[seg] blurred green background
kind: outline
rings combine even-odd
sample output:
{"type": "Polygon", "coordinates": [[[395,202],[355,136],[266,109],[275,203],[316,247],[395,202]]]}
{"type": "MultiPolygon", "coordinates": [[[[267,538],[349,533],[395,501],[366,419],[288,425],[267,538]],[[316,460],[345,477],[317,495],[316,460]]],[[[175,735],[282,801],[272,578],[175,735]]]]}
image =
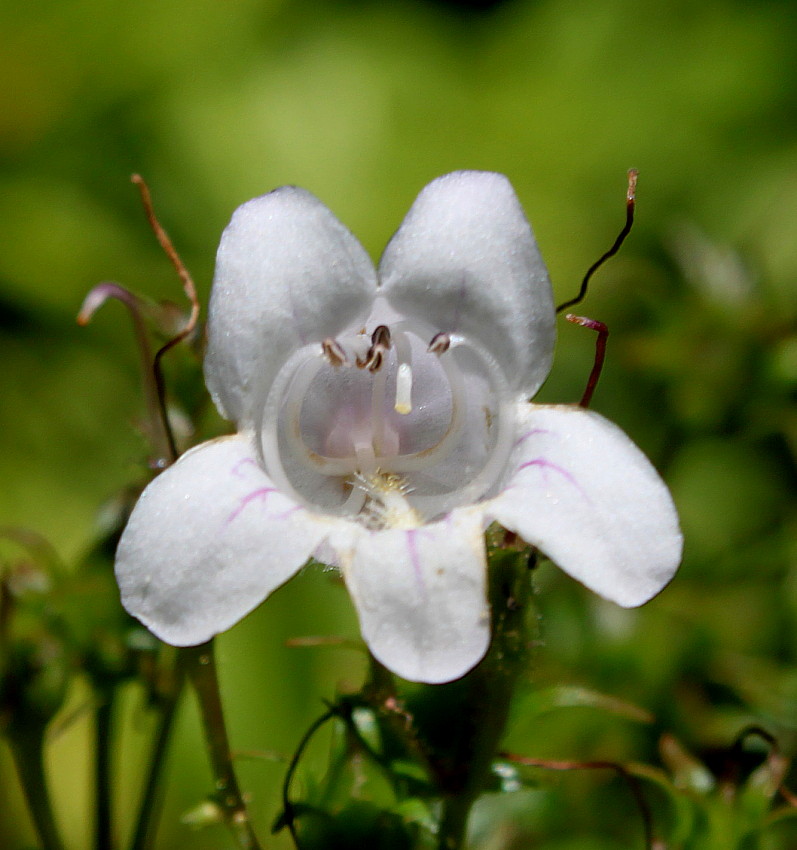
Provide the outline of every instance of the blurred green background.
{"type": "MultiPolygon", "coordinates": [[[[527,210],[561,301],[575,293],[584,270],[608,247],[623,221],[626,169],[639,168],[638,223],[621,255],[599,273],[581,312],[610,324],[609,359],[592,407],[616,421],[647,451],[672,486],[686,536],[685,563],[670,588],[641,611],[623,611],[597,599],[547,564],[538,571],[541,642],[529,677],[535,688],[566,684],[609,694],[652,712],[652,723],[585,706],[533,711],[534,689],[519,703],[508,747],[531,757],[659,761],[658,738],[666,730],[708,764],[752,721],[774,733],[787,754],[797,753],[797,564],[795,479],[797,446],[797,13],[793,3],[761,0],[592,0],[456,4],[421,0],[40,0],[1,2],[0,14],[0,524],[33,529],[45,536],[67,562],[77,560],[95,536],[101,505],[127,484],[142,479],[146,447],[133,426],[143,410],[135,349],[126,316],[117,304],[105,308],[85,330],[74,319],[86,290],[110,279],[157,299],[182,300],[179,284],[147,226],[130,173],[148,178],[159,214],[207,300],[219,234],[237,204],[285,183],[302,185],[328,204],[376,258],[420,189],[436,175],[465,167],[507,173],[527,210]]],[[[358,635],[346,594],[322,574],[306,572],[218,642],[233,748],[253,754],[240,768],[262,834],[276,815],[284,764],[268,754],[288,754],[341,682],[357,687],[364,669],[358,654],[331,648],[286,649],[286,638],[311,634],[358,635]]],[[[540,775],[537,788],[484,803],[473,823],[478,847],[627,848],[639,841],[638,815],[626,790],[608,775],[540,775]]],[[[69,850],[88,846],[91,712],[78,676],[68,702],[77,717],[54,736],[48,764],[69,850]]],[[[210,780],[192,701],[186,700],[171,761],[160,848],[224,848],[232,845],[221,826],[191,833],[178,819],[209,791],[210,780]]],[[[562,322],[553,373],[540,395],[545,401],[576,402],[591,367],[594,335],[562,322]]],[[[117,758],[119,810],[129,825],[149,722],[132,687],[126,707],[126,745],[117,758]]],[[[16,850],[35,844],[7,752],[0,741],[0,847],[16,850]]],[[[768,828],[760,846],[788,850],[797,846],[794,818],[768,828]]],[[[324,763],[321,745],[308,761],[311,773],[324,763]]]]}

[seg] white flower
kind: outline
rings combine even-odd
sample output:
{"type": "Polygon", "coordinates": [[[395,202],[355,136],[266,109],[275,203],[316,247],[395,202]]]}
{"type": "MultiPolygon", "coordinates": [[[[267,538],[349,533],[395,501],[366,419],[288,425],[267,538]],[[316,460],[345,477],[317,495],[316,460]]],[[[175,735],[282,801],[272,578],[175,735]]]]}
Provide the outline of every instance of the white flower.
{"type": "Polygon", "coordinates": [[[208,442],[188,452],[150,484],[135,507],[118,548],[116,568],[124,606],[162,639],[177,646],[199,644],[236,623],[313,557],[340,568],[356,607],[364,639],[377,659],[406,679],[432,683],[454,680],[482,659],[490,639],[484,530],[492,520],[521,536],[589,588],[623,606],[641,605],[668,584],[680,561],[681,537],[670,494],[649,462],[619,429],[598,415],[574,406],[539,406],[528,403],[549,372],[554,342],[554,311],[548,275],[521,207],[506,177],[492,173],[458,172],[437,179],[423,190],[380,260],[378,273],[354,236],[313,195],[291,186],[241,205],[222,236],[209,312],[206,382],[220,411],[237,424],[238,434],[208,442]]]}

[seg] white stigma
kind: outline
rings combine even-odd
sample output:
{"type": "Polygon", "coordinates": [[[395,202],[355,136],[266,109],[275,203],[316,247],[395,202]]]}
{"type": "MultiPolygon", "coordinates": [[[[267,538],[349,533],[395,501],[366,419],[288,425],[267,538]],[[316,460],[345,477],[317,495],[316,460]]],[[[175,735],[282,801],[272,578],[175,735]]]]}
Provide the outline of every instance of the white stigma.
{"type": "Polygon", "coordinates": [[[412,403],[411,399],[412,387],[412,371],[409,363],[404,362],[398,366],[396,380],[396,395],[394,407],[395,411],[402,415],[408,415],[412,410],[412,403]]]}
{"type": "Polygon", "coordinates": [[[413,378],[411,364],[412,355],[410,343],[406,332],[398,328],[394,328],[392,337],[395,349],[397,366],[396,373],[396,392],[394,410],[401,415],[406,415],[412,412],[412,390],[413,378]]]}

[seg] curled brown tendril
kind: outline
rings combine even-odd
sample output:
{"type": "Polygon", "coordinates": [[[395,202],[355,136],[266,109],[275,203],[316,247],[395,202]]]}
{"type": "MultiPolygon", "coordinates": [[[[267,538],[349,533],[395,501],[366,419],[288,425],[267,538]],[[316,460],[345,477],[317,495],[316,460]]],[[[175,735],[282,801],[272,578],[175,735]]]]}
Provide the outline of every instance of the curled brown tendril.
{"type": "Polygon", "coordinates": [[[575,297],[560,304],[556,309],[558,313],[581,302],[587,294],[589,282],[593,275],[606,261],[617,253],[633,227],[636,198],[636,190],[638,175],[638,169],[629,169],[628,174],[628,182],[626,196],[626,222],[611,247],[596,261],[588,269],[582,281],[579,292],[575,297]]]}
{"type": "Polygon", "coordinates": [[[159,409],[168,444],[168,463],[174,462],[179,454],[169,419],[166,403],[166,392],[161,363],[163,357],[168,351],[191,335],[197,324],[200,308],[195,286],[191,277],[169,237],[159,222],[155,213],[149,188],[144,178],[137,174],[133,174],[130,179],[138,188],[148,221],[162,249],[174,267],[183,285],[183,289],[191,305],[190,315],[183,329],[163,345],[155,354],[152,365],[159,409]]]}

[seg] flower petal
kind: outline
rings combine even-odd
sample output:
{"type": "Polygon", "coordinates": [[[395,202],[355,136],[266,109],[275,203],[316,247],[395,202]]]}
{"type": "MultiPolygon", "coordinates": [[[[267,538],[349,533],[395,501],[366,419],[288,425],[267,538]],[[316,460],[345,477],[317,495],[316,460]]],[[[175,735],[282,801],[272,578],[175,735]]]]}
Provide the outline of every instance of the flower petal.
{"type": "Polygon", "coordinates": [[[253,406],[261,403],[279,367],[300,346],[334,336],[368,316],[376,290],[376,277],[372,262],[358,241],[316,197],[297,187],[284,187],[239,206],[221,238],[209,310],[207,355],[205,362],[206,382],[221,413],[236,422],[240,430],[252,424],[257,413],[253,406]]]}
{"type": "Polygon", "coordinates": [[[520,431],[509,467],[511,475],[504,491],[490,503],[487,512],[504,527],[516,532],[587,587],[622,606],[633,607],[648,601],[670,581],[681,559],[682,541],[677,515],[668,489],[646,457],[619,428],[596,413],[575,407],[519,405],[520,431]]]}
{"type": "Polygon", "coordinates": [[[530,227],[510,183],[503,175],[485,172],[462,171],[449,174],[435,180],[422,191],[383,254],[379,268],[382,290],[393,308],[410,318],[426,320],[443,332],[459,332],[478,341],[499,361],[512,388],[531,397],[549,373],[555,336],[554,311],[550,281],[530,227]]]}
{"type": "Polygon", "coordinates": [[[460,677],[477,664],[487,650],[490,638],[490,616],[486,598],[486,564],[481,511],[462,510],[453,512],[441,521],[412,529],[390,529],[372,532],[356,529],[347,550],[332,539],[331,544],[337,551],[346,582],[358,612],[362,635],[374,656],[389,669],[408,680],[429,683],[447,682],[460,677]]]}
{"type": "Polygon", "coordinates": [[[125,608],[164,641],[177,646],[200,644],[238,621],[291,576],[305,563],[330,528],[275,490],[257,462],[250,440],[242,435],[204,443],[186,454],[148,485],[137,504],[120,541],[116,558],[116,574],[125,608]]]}

